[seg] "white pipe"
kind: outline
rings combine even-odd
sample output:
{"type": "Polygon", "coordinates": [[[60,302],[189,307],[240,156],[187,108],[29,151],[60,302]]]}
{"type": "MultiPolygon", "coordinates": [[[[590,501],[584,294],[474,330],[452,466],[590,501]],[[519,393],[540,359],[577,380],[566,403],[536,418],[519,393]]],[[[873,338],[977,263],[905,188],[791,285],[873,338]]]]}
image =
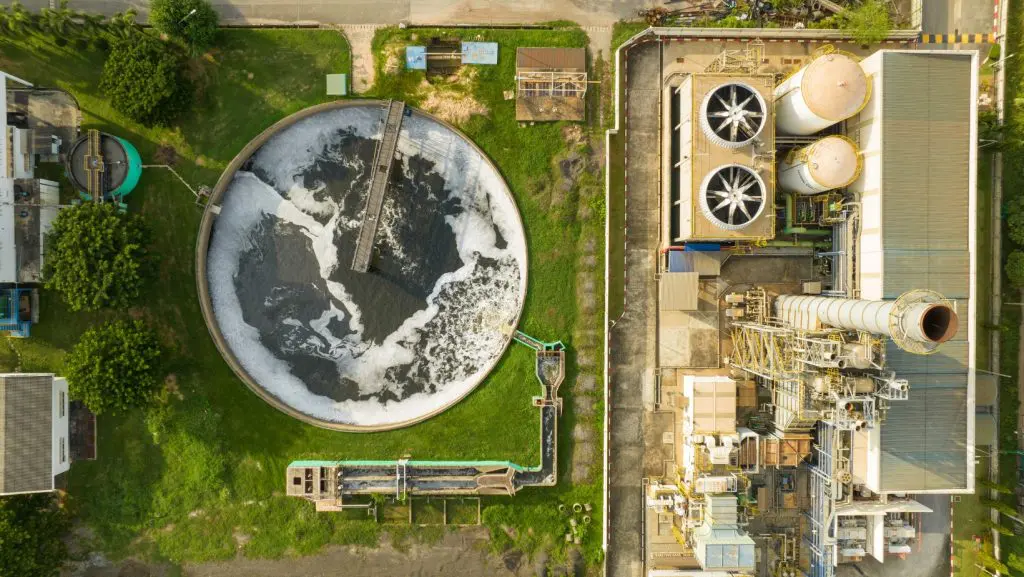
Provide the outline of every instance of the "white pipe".
{"type": "Polygon", "coordinates": [[[956,313],[945,303],[916,302],[911,304],[899,314],[893,314],[894,307],[899,301],[877,301],[814,296],[782,295],[774,301],[778,317],[791,326],[811,330],[819,329],[824,325],[847,330],[858,330],[891,337],[903,335],[912,340],[924,343],[943,343],[956,334],[958,323],[956,313]]]}

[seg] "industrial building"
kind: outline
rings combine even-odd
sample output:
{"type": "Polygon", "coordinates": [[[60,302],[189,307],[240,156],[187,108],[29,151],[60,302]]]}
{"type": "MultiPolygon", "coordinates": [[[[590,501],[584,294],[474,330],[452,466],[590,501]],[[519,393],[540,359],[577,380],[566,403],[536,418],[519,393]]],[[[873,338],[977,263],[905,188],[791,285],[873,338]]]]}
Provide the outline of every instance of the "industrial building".
{"type": "Polygon", "coordinates": [[[15,337],[29,336],[31,324],[38,320],[38,288],[45,262],[45,238],[60,207],[59,182],[37,176],[36,171],[39,162],[57,163],[62,161],[72,140],[78,136],[80,117],[77,102],[67,93],[59,90],[38,88],[25,81],[0,71],[0,199],[0,331],[15,337]]]}
{"type": "Polygon", "coordinates": [[[580,121],[585,120],[588,77],[586,63],[586,50],[582,48],[535,48],[519,47],[516,54],[516,119],[521,122],[580,121]]]}
{"type": "Polygon", "coordinates": [[[919,495],[974,492],[976,118],[978,59],[974,51],[880,50],[864,57],[825,46],[783,70],[765,70],[764,44],[752,41],[744,49],[722,54],[701,69],[685,59],[662,56],[659,179],[631,174],[645,186],[658,182],[660,227],[656,277],[656,358],[646,422],[643,560],[648,577],[737,574],[832,577],[840,564],[903,558],[917,551],[921,516],[932,512],[919,495]]]}
{"type": "Polygon", "coordinates": [[[48,492],[61,488],[72,461],[96,459],[96,442],[95,416],[79,403],[69,401],[67,380],[50,374],[9,373],[0,375],[0,496],[18,494],[48,492]]]}

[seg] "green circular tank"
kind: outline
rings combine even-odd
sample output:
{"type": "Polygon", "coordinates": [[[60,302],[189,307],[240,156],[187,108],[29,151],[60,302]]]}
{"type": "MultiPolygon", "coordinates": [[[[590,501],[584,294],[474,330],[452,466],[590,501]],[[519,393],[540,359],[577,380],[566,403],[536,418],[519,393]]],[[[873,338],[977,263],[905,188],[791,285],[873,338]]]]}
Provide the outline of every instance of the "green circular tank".
{"type": "Polygon", "coordinates": [[[137,185],[142,173],[142,161],[137,149],[128,141],[112,135],[94,130],[89,130],[71,146],[66,163],[66,171],[69,178],[84,199],[92,200],[95,192],[101,193],[105,199],[119,201],[133,190],[137,185]]]}

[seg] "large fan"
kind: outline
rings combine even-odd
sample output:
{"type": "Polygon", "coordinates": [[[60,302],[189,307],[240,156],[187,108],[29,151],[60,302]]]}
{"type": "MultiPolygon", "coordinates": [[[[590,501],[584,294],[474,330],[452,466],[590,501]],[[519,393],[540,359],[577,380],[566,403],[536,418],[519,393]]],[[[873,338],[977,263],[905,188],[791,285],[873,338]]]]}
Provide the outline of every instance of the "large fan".
{"type": "Polygon", "coordinates": [[[760,176],[750,168],[737,164],[730,164],[721,167],[710,173],[704,180],[701,187],[700,203],[703,214],[718,227],[728,230],[738,230],[744,228],[760,216],[766,204],[765,193],[766,187],[760,176]]]}
{"type": "Polygon", "coordinates": [[[707,94],[702,104],[701,124],[707,137],[721,147],[736,148],[749,143],[759,135],[766,123],[766,105],[761,95],[750,86],[742,83],[731,83],[720,86],[707,94]]]}

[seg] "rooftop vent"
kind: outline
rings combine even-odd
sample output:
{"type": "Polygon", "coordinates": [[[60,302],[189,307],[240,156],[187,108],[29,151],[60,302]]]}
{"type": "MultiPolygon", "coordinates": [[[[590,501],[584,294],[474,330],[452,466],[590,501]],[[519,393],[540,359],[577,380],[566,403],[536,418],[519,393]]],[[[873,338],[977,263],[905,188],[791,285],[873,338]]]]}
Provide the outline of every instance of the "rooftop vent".
{"type": "Polygon", "coordinates": [[[766,123],[766,104],[761,95],[752,87],[743,83],[729,83],[718,87],[706,94],[701,107],[701,126],[708,139],[720,146],[728,148],[738,148],[748,144],[760,134],[766,123]]]}
{"type": "Polygon", "coordinates": [[[766,204],[765,193],[766,187],[764,182],[758,174],[748,167],[737,164],[729,164],[710,172],[701,185],[700,194],[700,203],[702,212],[707,219],[720,228],[727,230],[738,230],[747,226],[761,215],[766,204]]]}

